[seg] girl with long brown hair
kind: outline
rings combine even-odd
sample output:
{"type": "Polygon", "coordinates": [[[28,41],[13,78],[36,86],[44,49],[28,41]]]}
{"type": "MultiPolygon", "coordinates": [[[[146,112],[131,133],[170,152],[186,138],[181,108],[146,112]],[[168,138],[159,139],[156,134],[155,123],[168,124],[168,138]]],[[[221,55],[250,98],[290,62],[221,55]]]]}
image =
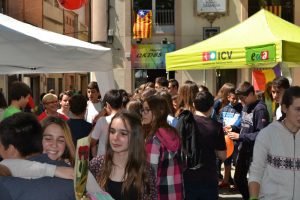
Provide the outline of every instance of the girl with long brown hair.
{"type": "Polygon", "coordinates": [[[146,125],[150,125],[150,127],[147,131],[146,136],[146,143],[147,159],[150,164],[154,168],[157,180],[156,184],[158,195],[158,199],[170,199],[174,200],[183,199],[182,169],[180,157],[180,139],[176,129],[171,126],[167,123],[167,118],[169,111],[166,100],[161,97],[157,95],[147,97],[143,104],[143,109],[141,110],[143,122],[146,125]]]}
{"type": "Polygon", "coordinates": [[[179,88],[177,100],[177,105],[178,111],[177,109],[176,116],[177,116],[184,110],[188,110],[194,113],[195,109],[193,105],[193,100],[195,99],[196,95],[199,91],[199,89],[196,83],[191,81],[187,81],[179,88]]]}
{"type": "Polygon", "coordinates": [[[136,199],[157,199],[155,184],[155,178],[154,173],[150,166],[146,160],[146,154],[144,146],[144,139],[141,125],[140,118],[134,114],[124,111],[120,111],[113,117],[109,127],[109,137],[106,148],[106,154],[103,156],[98,156],[92,159],[90,163],[90,169],[91,171],[97,179],[99,186],[111,195],[115,199],[125,199],[129,200],[136,199]]]}

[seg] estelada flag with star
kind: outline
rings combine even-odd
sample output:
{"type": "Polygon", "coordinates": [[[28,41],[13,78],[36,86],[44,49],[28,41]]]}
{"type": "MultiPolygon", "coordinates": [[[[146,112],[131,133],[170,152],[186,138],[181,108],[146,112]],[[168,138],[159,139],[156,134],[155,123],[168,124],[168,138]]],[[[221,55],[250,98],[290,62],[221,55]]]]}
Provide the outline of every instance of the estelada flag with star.
{"type": "Polygon", "coordinates": [[[139,10],[137,14],[136,22],[134,23],[133,30],[133,39],[137,39],[150,38],[152,34],[152,11],[150,10],[139,10]]]}

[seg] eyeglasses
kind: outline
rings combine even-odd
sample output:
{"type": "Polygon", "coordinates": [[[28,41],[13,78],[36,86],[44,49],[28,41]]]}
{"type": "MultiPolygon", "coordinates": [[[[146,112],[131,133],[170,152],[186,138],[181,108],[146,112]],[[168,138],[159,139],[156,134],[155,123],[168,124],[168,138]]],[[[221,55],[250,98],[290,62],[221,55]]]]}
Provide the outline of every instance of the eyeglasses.
{"type": "Polygon", "coordinates": [[[141,109],[140,112],[142,114],[147,114],[152,110],[150,109],[141,109]]]}

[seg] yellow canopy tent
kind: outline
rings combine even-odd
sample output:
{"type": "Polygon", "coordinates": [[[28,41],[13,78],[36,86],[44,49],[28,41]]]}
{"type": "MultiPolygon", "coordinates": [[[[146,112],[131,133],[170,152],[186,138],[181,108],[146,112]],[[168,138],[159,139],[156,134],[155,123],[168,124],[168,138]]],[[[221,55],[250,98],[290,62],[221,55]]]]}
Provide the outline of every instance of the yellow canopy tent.
{"type": "Polygon", "coordinates": [[[300,60],[300,27],[286,21],[267,11],[262,9],[251,17],[235,26],[215,36],[206,40],[182,49],[166,54],[166,67],[167,71],[178,70],[216,69],[220,69],[260,67],[272,67],[279,62],[287,62],[289,67],[299,66],[300,60]]]}

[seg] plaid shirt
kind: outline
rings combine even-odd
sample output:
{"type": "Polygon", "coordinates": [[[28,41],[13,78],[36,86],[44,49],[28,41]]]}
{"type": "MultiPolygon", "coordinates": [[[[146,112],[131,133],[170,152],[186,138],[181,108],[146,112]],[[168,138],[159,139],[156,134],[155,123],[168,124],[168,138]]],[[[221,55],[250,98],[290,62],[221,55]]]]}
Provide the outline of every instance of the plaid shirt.
{"type": "Polygon", "coordinates": [[[157,136],[155,135],[147,141],[146,145],[147,157],[148,160],[155,171],[156,175],[157,175],[156,180],[157,189],[158,195],[158,200],[182,200],[183,198],[182,165],[181,165],[178,152],[173,152],[167,149],[165,145],[161,142],[157,136]]]}

